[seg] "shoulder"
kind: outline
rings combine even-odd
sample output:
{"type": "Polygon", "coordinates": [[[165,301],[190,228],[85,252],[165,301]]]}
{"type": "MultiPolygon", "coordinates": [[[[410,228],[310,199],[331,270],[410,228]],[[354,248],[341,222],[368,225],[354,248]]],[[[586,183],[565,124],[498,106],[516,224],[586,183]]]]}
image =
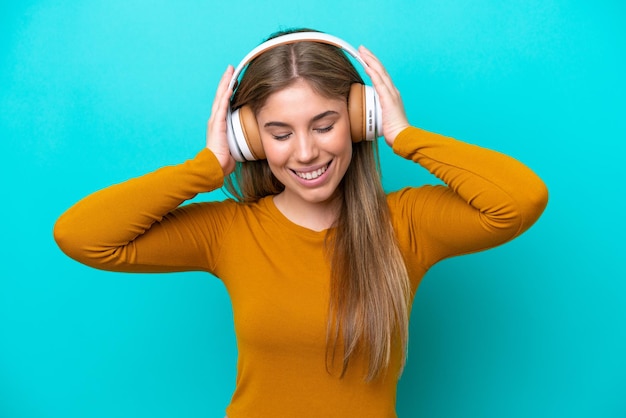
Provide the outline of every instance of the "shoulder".
{"type": "Polygon", "coordinates": [[[199,216],[204,216],[223,217],[230,218],[234,216],[253,212],[258,210],[259,202],[241,202],[231,198],[220,200],[199,201],[193,202],[180,206],[176,211],[181,211],[199,216]]]}
{"type": "Polygon", "coordinates": [[[207,201],[195,202],[187,204],[178,208],[176,212],[185,212],[191,216],[198,217],[212,218],[215,222],[227,223],[232,222],[237,219],[247,219],[262,216],[269,211],[266,197],[253,202],[243,202],[230,198],[222,200],[207,201]]]}

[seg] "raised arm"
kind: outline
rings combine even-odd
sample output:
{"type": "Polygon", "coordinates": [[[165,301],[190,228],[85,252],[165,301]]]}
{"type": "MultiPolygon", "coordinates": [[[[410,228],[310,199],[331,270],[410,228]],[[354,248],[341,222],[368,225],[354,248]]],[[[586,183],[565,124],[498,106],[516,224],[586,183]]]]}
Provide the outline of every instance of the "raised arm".
{"type": "Polygon", "coordinates": [[[409,126],[396,138],[393,149],[399,155],[421,165],[443,181],[448,186],[427,186],[419,188],[407,188],[391,195],[389,199],[397,221],[404,225],[399,229],[400,239],[415,247],[423,264],[430,265],[446,257],[487,249],[511,240],[529,228],[539,217],[547,204],[548,194],[545,184],[534,172],[518,161],[504,154],[409,126]]]}
{"type": "Polygon", "coordinates": [[[199,247],[204,241],[198,235],[201,229],[193,226],[201,219],[195,213],[201,208],[193,206],[177,208],[184,202],[195,197],[198,193],[213,190],[223,183],[223,175],[215,156],[206,148],[194,158],[180,165],[164,167],[156,171],[101,190],[86,197],[67,210],[57,221],[54,228],[54,237],[60,248],[70,257],[82,263],[96,268],[115,271],[144,272],[162,272],[201,269],[207,269],[206,260],[201,254],[207,250],[199,247]]]}
{"type": "Polygon", "coordinates": [[[539,218],[547,203],[548,194],[545,184],[533,171],[515,159],[500,153],[410,126],[405,112],[400,94],[381,62],[367,48],[361,47],[359,52],[368,65],[367,71],[379,95],[383,114],[383,133],[387,144],[391,146],[396,154],[420,164],[448,185],[403,190],[390,196],[389,201],[399,239],[405,250],[418,254],[418,259],[426,267],[443,258],[493,247],[517,236],[527,229],[539,218]]]}
{"type": "Polygon", "coordinates": [[[203,269],[210,269],[210,252],[216,250],[208,246],[209,239],[201,234],[219,233],[220,225],[229,222],[219,217],[227,216],[224,210],[216,211],[214,205],[191,205],[178,207],[184,202],[195,197],[199,193],[210,191],[222,186],[224,175],[232,172],[234,161],[228,152],[225,120],[230,92],[227,84],[233,72],[230,65],[219,83],[208,124],[206,148],[191,159],[182,164],[162,168],[156,171],[101,190],[81,200],[60,217],[55,225],[54,236],[59,246],[66,254],[80,262],[96,268],[118,271],[157,272],[203,269]]]}

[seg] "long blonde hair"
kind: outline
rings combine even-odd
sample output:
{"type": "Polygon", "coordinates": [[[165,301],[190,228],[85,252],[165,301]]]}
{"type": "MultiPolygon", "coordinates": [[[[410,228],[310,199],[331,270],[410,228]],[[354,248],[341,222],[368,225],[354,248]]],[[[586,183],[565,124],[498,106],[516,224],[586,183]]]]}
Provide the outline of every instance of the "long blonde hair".
{"type": "MultiPolygon", "coordinates": [[[[408,338],[410,288],[407,271],[396,241],[386,200],[380,178],[380,166],[375,142],[354,142],[352,160],[340,186],[343,198],[334,230],[327,235],[327,253],[331,263],[330,298],[328,312],[326,364],[329,373],[336,363],[336,356],[339,349],[341,369],[339,376],[343,377],[352,358],[359,353],[365,357],[367,364],[366,380],[371,381],[384,375],[388,367],[394,347],[402,350],[401,367],[405,363],[408,338]]],[[[250,61],[231,102],[233,110],[248,104],[256,114],[271,94],[285,88],[298,80],[305,80],[317,92],[326,97],[347,99],[352,83],[363,83],[361,77],[345,54],[337,47],[316,42],[304,41],[275,47],[250,61]]],[[[231,177],[226,180],[226,189],[239,201],[252,202],[266,196],[280,193],[285,188],[272,173],[266,160],[240,163],[231,177]]]]}

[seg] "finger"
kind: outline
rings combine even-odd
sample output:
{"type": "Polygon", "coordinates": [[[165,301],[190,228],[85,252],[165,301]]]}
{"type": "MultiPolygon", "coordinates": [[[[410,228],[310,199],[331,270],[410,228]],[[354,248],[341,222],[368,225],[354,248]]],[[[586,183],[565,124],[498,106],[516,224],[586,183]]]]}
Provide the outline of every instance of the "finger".
{"type": "Polygon", "coordinates": [[[213,132],[213,129],[217,129],[217,131],[222,131],[226,129],[226,117],[230,103],[230,98],[232,94],[232,89],[229,88],[229,84],[233,71],[232,66],[229,65],[222,77],[218,86],[216,94],[212,105],[211,114],[208,123],[208,128],[207,135],[214,135],[218,132],[213,132]]]}
{"type": "Polygon", "coordinates": [[[360,46],[361,55],[365,60],[369,67],[384,77],[389,77],[388,73],[385,67],[382,63],[370,50],[363,46],[360,46]]]}
{"type": "Polygon", "coordinates": [[[386,89],[386,92],[394,96],[398,96],[398,92],[391,78],[385,68],[377,57],[366,48],[362,46],[360,48],[361,56],[368,65],[365,69],[366,73],[370,76],[375,87],[379,93],[383,93],[381,89],[386,89]]]}
{"type": "Polygon", "coordinates": [[[227,69],[223,74],[220,80],[214,99],[211,111],[212,115],[216,112],[218,108],[224,106],[225,97],[229,97],[232,93],[232,89],[228,88],[234,70],[232,65],[228,65],[227,69]]]}
{"type": "Polygon", "coordinates": [[[369,75],[375,89],[381,101],[381,105],[388,106],[393,106],[393,104],[399,102],[399,93],[393,84],[387,78],[383,77],[376,71],[372,70],[369,75]]]}
{"type": "Polygon", "coordinates": [[[379,84],[382,89],[382,87],[386,88],[389,93],[394,96],[398,96],[399,93],[388,72],[385,67],[375,55],[365,47],[362,48],[369,61],[370,67],[372,71],[372,75],[376,80],[379,84]]]}

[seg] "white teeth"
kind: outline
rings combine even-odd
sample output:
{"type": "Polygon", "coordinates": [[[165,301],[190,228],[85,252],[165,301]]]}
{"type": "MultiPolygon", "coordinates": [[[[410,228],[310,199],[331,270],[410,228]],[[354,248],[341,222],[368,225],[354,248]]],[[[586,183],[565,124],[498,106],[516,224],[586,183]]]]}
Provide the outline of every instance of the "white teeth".
{"type": "Polygon", "coordinates": [[[314,179],[320,176],[326,171],[327,167],[328,166],[325,166],[315,171],[309,172],[295,172],[298,177],[309,180],[314,179]]]}

